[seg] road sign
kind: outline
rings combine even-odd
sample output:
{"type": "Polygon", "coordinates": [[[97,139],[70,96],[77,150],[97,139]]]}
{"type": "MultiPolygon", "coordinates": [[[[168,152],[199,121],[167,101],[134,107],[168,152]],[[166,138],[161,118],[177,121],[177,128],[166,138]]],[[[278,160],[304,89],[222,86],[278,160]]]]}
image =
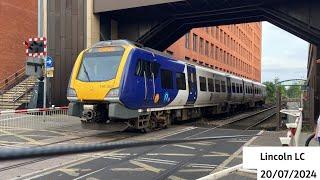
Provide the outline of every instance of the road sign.
{"type": "Polygon", "coordinates": [[[37,57],[46,56],[47,52],[47,42],[45,37],[38,37],[34,38],[30,38],[26,41],[22,44],[24,44],[26,48],[25,52],[27,56],[32,57],[37,57]]]}
{"type": "Polygon", "coordinates": [[[53,77],[54,76],[54,72],[53,68],[49,68],[51,69],[47,69],[46,72],[46,77],[53,77]]]}
{"type": "Polygon", "coordinates": [[[47,56],[45,60],[46,66],[46,68],[50,69],[48,68],[53,68],[54,66],[54,61],[52,57],[48,56],[47,56]]]}

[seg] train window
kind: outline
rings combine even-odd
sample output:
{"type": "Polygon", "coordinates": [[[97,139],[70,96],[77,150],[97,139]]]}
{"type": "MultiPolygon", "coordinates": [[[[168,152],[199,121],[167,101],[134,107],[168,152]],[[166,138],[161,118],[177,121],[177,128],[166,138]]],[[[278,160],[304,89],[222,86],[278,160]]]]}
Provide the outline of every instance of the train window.
{"type": "Polygon", "coordinates": [[[244,85],[240,84],[240,93],[243,93],[243,86],[244,85]]]}
{"type": "Polygon", "coordinates": [[[214,79],[208,78],[208,91],[210,92],[214,92],[214,85],[213,80],[214,79]]]}
{"type": "Polygon", "coordinates": [[[235,83],[232,83],[232,93],[235,93],[236,92],[235,83]]]}
{"type": "Polygon", "coordinates": [[[207,87],[206,78],[204,77],[199,76],[200,88],[201,91],[207,91],[207,87]]]}
{"type": "Polygon", "coordinates": [[[240,93],[239,84],[236,84],[236,93],[240,93]]]}
{"type": "Polygon", "coordinates": [[[161,85],[163,89],[173,89],[173,83],[172,76],[172,72],[168,70],[161,69],[161,85]]]}
{"type": "Polygon", "coordinates": [[[186,90],[186,82],[185,75],[186,74],[177,72],[176,75],[176,79],[177,89],[182,90],[186,90]]]}
{"type": "Polygon", "coordinates": [[[221,81],[221,90],[222,92],[226,92],[226,85],[225,81],[221,81]]]}
{"type": "Polygon", "coordinates": [[[215,80],[215,88],[216,92],[220,92],[220,80],[215,80]]]}
{"type": "Polygon", "coordinates": [[[135,75],[140,76],[144,76],[144,72],[146,73],[146,77],[148,78],[152,78],[152,73],[154,73],[155,79],[158,75],[160,65],[158,63],[154,62],[150,62],[145,60],[140,59],[137,61],[135,75]]]}

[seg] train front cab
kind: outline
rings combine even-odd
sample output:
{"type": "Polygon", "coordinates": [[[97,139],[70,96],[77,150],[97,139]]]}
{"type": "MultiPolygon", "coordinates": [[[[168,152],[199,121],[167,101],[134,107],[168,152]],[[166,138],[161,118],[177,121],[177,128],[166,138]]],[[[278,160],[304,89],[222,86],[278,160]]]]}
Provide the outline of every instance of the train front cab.
{"type": "Polygon", "coordinates": [[[74,116],[83,117],[87,120],[104,121],[106,120],[113,106],[119,104],[119,91],[123,72],[129,55],[133,47],[128,44],[124,44],[118,45],[98,43],[91,48],[85,50],[80,53],[74,65],[70,78],[67,93],[67,98],[70,102],[69,107],[69,114],[74,116]]]}

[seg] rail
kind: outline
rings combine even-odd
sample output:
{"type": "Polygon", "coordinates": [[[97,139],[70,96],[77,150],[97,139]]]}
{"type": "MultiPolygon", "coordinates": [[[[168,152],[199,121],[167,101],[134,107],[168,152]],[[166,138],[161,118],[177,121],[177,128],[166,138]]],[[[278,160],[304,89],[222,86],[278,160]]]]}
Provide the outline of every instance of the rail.
{"type": "Polygon", "coordinates": [[[22,68],[18,70],[18,71],[7,77],[7,78],[0,82],[0,94],[6,93],[5,92],[19,83],[24,79],[25,79],[26,75],[25,74],[25,67],[22,68]]]}
{"type": "Polygon", "coordinates": [[[23,90],[22,94],[19,95],[11,101],[14,103],[16,102],[23,97],[34,89],[35,85],[34,86],[27,88],[24,92],[23,90]]]}
{"type": "MultiPolygon", "coordinates": [[[[218,127],[227,126],[233,126],[237,123],[242,122],[249,119],[263,114],[264,113],[268,113],[266,112],[272,111],[277,107],[273,106],[272,107],[256,112],[252,114],[247,115],[233,120],[229,122],[227,122],[223,124],[218,126],[218,127]]],[[[250,119],[249,123],[251,124],[246,125],[244,130],[248,130],[264,122],[269,119],[277,113],[274,112],[267,116],[265,116],[261,119],[262,118],[257,118],[260,120],[251,121],[250,119]]]]}

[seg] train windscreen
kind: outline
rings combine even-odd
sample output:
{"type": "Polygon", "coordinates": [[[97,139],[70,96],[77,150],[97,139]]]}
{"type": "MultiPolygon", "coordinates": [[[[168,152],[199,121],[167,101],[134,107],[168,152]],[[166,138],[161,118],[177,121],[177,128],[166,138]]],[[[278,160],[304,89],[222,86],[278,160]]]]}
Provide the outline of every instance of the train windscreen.
{"type": "Polygon", "coordinates": [[[118,47],[111,50],[110,49],[106,51],[90,51],[84,54],[83,60],[78,74],[78,80],[86,82],[94,82],[107,81],[115,78],[122,57],[124,52],[124,49],[118,47]]]}

